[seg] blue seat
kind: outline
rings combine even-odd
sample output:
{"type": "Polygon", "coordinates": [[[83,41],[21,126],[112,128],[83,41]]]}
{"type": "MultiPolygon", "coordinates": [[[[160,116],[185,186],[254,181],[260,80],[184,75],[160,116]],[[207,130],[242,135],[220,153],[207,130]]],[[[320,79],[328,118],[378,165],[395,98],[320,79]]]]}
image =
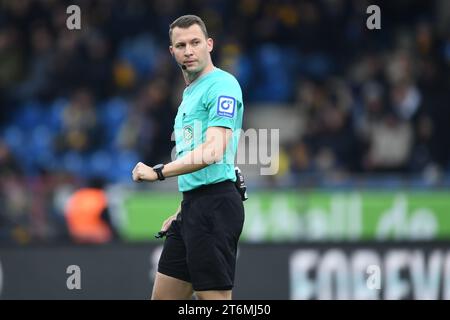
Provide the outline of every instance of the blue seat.
{"type": "Polygon", "coordinates": [[[257,54],[256,59],[259,70],[270,70],[270,73],[262,72],[257,82],[257,85],[253,94],[253,98],[258,101],[273,102],[286,101],[291,96],[293,88],[293,80],[290,76],[287,61],[284,56],[285,52],[281,49],[271,44],[268,44],[261,47],[257,54]]]}
{"type": "Polygon", "coordinates": [[[45,110],[39,103],[35,102],[30,102],[22,106],[20,111],[17,112],[13,120],[13,122],[23,129],[28,130],[37,126],[43,121],[43,110],[45,110]]]}
{"type": "Polygon", "coordinates": [[[9,147],[14,153],[23,147],[24,139],[24,134],[22,130],[18,125],[14,124],[5,128],[2,135],[4,140],[9,147]]]}
{"type": "Polygon", "coordinates": [[[52,150],[46,149],[47,150],[42,150],[34,155],[33,167],[36,168],[42,168],[47,170],[48,171],[56,171],[58,170],[59,162],[56,157],[52,150]]]}
{"type": "Polygon", "coordinates": [[[62,169],[63,169],[73,174],[78,175],[82,177],[86,177],[87,175],[85,163],[85,161],[83,157],[80,153],[73,151],[69,151],[63,155],[61,159],[62,163],[62,169]]]}
{"type": "Polygon", "coordinates": [[[105,138],[105,143],[109,145],[109,147],[113,146],[115,142],[117,134],[118,134],[123,123],[126,120],[128,112],[128,103],[124,100],[120,98],[113,98],[105,103],[100,105],[98,111],[99,119],[104,129],[105,138]]]}
{"type": "Polygon", "coordinates": [[[126,61],[131,64],[137,73],[141,77],[146,77],[152,73],[155,65],[158,61],[153,57],[156,57],[158,49],[153,38],[151,34],[141,34],[131,39],[128,39],[122,42],[118,52],[119,59],[126,61]]]}
{"type": "Polygon", "coordinates": [[[43,150],[52,149],[53,144],[54,134],[53,132],[48,126],[44,125],[40,125],[36,127],[31,131],[31,136],[29,140],[29,143],[31,147],[36,149],[39,151],[43,150]]]}
{"type": "Polygon", "coordinates": [[[117,181],[127,183],[132,181],[131,175],[134,167],[139,160],[138,153],[131,151],[120,151],[116,159],[116,172],[115,177],[117,181]]]}
{"type": "Polygon", "coordinates": [[[108,179],[111,174],[116,170],[114,167],[114,155],[109,152],[105,150],[97,150],[87,157],[88,158],[86,171],[88,175],[92,177],[97,176],[103,177],[108,179]]]}
{"type": "Polygon", "coordinates": [[[57,132],[58,132],[62,129],[63,119],[63,114],[64,110],[68,104],[69,103],[68,99],[63,98],[59,98],[54,100],[49,109],[48,115],[45,123],[53,130],[57,132]]]}

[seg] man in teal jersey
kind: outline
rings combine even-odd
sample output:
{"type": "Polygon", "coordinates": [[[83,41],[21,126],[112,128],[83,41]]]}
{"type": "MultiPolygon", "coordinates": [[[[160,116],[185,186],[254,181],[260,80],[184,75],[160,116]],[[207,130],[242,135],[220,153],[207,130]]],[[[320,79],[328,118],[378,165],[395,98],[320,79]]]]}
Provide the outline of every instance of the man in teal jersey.
{"type": "Polygon", "coordinates": [[[234,184],[236,177],[234,166],[244,109],[241,88],[234,76],[214,66],[210,54],[213,49],[213,40],[209,37],[204,23],[198,16],[186,15],[175,20],[170,26],[169,32],[170,44],[170,52],[182,70],[186,85],[174,124],[176,143],[177,159],[167,164],[161,164],[151,167],[140,162],[134,167],[132,175],[134,181],[152,181],[163,180],[168,177],[178,176],[179,189],[183,194],[183,200],[176,213],[164,222],[161,231],[167,232],[153,288],[152,299],[191,299],[193,292],[198,299],[231,299],[234,282],[237,245],[244,224],[244,210],[241,197],[234,184]]]}

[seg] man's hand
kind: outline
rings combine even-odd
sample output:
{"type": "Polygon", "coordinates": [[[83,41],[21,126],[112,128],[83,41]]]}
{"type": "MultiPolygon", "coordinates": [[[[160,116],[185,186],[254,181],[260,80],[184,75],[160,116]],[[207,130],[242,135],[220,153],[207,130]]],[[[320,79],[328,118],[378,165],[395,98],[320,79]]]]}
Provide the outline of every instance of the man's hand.
{"type": "Polygon", "coordinates": [[[181,209],[181,203],[175,214],[174,214],[165,220],[162,225],[161,229],[155,237],[156,238],[162,238],[167,235],[167,231],[171,225],[174,220],[176,220],[178,214],[180,213],[181,209]]]}
{"type": "Polygon", "coordinates": [[[148,166],[141,162],[138,162],[134,168],[132,172],[132,175],[133,181],[137,182],[142,181],[156,181],[158,177],[157,178],[157,174],[153,171],[152,167],[148,166]]]}
{"type": "Polygon", "coordinates": [[[171,216],[163,222],[161,229],[162,232],[167,232],[167,231],[169,228],[171,224],[175,219],[176,221],[177,215],[177,213],[171,216]]]}

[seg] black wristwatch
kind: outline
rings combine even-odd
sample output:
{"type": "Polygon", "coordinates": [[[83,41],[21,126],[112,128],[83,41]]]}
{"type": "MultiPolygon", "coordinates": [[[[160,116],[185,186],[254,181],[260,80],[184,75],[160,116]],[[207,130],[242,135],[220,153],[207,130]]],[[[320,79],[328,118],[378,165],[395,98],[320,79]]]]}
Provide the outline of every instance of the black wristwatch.
{"type": "Polygon", "coordinates": [[[154,172],[156,172],[158,177],[158,180],[165,180],[165,178],[162,172],[163,168],[164,168],[164,164],[158,164],[154,166],[153,167],[154,172]]]}

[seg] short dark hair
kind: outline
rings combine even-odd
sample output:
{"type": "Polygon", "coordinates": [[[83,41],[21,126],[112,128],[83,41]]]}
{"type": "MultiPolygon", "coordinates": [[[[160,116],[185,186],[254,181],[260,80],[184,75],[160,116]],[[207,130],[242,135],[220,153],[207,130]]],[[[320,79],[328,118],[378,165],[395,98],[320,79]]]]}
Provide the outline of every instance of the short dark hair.
{"type": "Polygon", "coordinates": [[[206,38],[208,38],[208,33],[205,24],[201,18],[195,15],[185,15],[178,18],[173,22],[170,24],[169,31],[169,37],[171,45],[172,43],[172,38],[171,40],[173,30],[175,27],[184,28],[188,28],[193,25],[195,24],[199,25],[199,26],[206,38]]]}

